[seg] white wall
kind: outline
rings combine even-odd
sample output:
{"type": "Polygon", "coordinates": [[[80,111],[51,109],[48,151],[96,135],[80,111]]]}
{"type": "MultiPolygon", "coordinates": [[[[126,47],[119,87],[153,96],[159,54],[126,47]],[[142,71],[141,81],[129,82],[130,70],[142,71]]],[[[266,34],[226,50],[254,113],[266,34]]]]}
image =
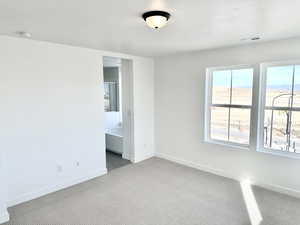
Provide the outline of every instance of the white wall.
{"type": "Polygon", "coordinates": [[[4,153],[0,152],[0,224],[7,221],[9,218],[9,216],[6,207],[7,209],[7,198],[7,188],[6,179],[7,181],[5,170],[6,172],[6,169],[4,165],[5,160],[3,158],[3,154],[4,153]]]}
{"type": "Polygon", "coordinates": [[[7,160],[8,181],[8,200],[10,205],[29,199],[34,195],[64,184],[71,183],[86,178],[104,174],[106,169],[104,145],[105,141],[103,132],[104,128],[102,69],[102,56],[99,52],[91,50],[20,39],[1,37],[0,42],[0,102],[2,102],[1,119],[0,117],[2,139],[1,146],[7,160]],[[79,162],[79,167],[75,164],[79,162]]]}
{"type": "Polygon", "coordinates": [[[300,59],[300,39],[293,39],[289,40],[215,50],[188,53],[155,58],[155,132],[156,150],[158,155],[167,158],[220,174],[239,179],[248,178],[252,179],[256,183],[276,189],[285,188],[300,191],[300,181],[299,177],[300,165],[300,161],[293,159],[281,157],[254,151],[240,150],[218,145],[208,144],[203,142],[204,122],[204,111],[205,71],[206,67],[237,65],[242,64],[258,64],[262,62],[300,59]]]}
{"type": "MultiPolygon", "coordinates": [[[[136,135],[151,147],[153,143],[153,125],[144,128],[144,118],[140,114],[145,107],[140,101],[149,101],[148,95],[153,96],[153,82],[149,85],[143,83],[148,81],[145,77],[150,76],[153,81],[153,60],[149,59],[88,49],[23,39],[0,36],[0,101],[2,105],[0,121],[1,127],[1,150],[7,161],[7,168],[8,204],[13,205],[44,194],[98,175],[104,174],[106,170],[105,159],[104,119],[103,96],[103,76],[102,57],[109,55],[116,57],[129,58],[133,60],[137,67],[134,71],[134,76],[139,76],[134,88],[140,90],[140,86],[148,86],[142,92],[138,91],[135,106],[137,113],[135,124],[136,130],[147,130],[143,133],[136,135]],[[142,137],[148,129],[151,137],[142,137]]],[[[145,112],[148,117],[153,118],[153,105],[146,106],[152,109],[145,112]]],[[[144,155],[144,149],[137,148],[136,151],[141,151],[144,155]]],[[[150,98],[153,103],[153,97],[150,98]]]]}
{"type": "Polygon", "coordinates": [[[143,58],[139,58],[133,62],[133,93],[134,99],[133,103],[134,115],[134,125],[135,161],[137,162],[145,159],[150,157],[154,155],[154,75],[154,65],[152,60],[148,60],[143,58]]]}

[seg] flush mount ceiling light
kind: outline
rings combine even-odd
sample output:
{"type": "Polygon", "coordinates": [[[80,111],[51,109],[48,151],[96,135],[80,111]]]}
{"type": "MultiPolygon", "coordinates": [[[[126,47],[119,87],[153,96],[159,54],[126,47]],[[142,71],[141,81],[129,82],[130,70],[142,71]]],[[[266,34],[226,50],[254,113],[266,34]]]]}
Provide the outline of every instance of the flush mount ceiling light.
{"type": "Polygon", "coordinates": [[[158,29],[164,26],[165,26],[168,21],[170,17],[170,15],[168,12],[162,11],[148,11],[150,12],[145,12],[142,16],[145,21],[149,27],[153,28],[154,29],[158,29]]]}

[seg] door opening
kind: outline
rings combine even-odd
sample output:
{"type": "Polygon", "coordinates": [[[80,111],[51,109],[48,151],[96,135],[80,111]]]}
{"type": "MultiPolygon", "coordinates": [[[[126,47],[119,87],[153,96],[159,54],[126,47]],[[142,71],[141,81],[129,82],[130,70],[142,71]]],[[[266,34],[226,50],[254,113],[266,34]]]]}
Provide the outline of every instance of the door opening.
{"type": "Polygon", "coordinates": [[[125,166],[131,163],[131,160],[134,153],[132,146],[132,130],[131,123],[132,125],[131,106],[131,80],[130,65],[132,65],[129,60],[123,60],[119,58],[109,57],[103,57],[103,70],[104,92],[105,129],[106,159],[107,167],[108,171],[125,166]]]}

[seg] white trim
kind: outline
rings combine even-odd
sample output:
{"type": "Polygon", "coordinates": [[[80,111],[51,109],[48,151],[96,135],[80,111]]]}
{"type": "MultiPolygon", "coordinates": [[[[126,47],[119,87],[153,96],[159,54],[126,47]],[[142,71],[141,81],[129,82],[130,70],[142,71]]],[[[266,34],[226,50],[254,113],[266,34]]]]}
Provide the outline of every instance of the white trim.
{"type": "Polygon", "coordinates": [[[205,95],[205,101],[204,108],[205,106],[204,113],[204,135],[203,139],[204,141],[208,141],[210,138],[210,121],[211,117],[210,108],[212,96],[211,95],[211,75],[211,69],[207,68],[206,71],[205,88],[205,92],[204,97],[205,95]]]}
{"type": "Polygon", "coordinates": [[[190,161],[185,160],[174,157],[166,154],[160,153],[156,153],[156,157],[168,160],[185,166],[190,167],[203,171],[207,172],[220,176],[236,180],[238,180],[240,179],[224,171],[212,168],[208,166],[204,165],[197,164],[190,161]]]}
{"type": "Polygon", "coordinates": [[[8,201],[7,205],[10,207],[17,205],[21,203],[29,201],[43,196],[52,193],[72,186],[92,179],[103,175],[107,174],[107,170],[106,168],[104,169],[99,169],[91,172],[86,175],[86,176],[68,180],[68,181],[45,187],[39,189],[31,192],[25,193],[19,196],[17,196],[13,199],[8,201]]]}
{"type": "MultiPolygon", "coordinates": [[[[243,178],[229,173],[222,170],[215,169],[211,167],[210,166],[197,164],[189,161],[177,158],[166,154],[160,153],[155,153],[156,157],[157,157],[171,161],[182,165],[190,167],[210,173],[220,176],[235,180],[239,182],[243,181],[243,178]]],[[[282,186],[277,184],[270,183],[266,183],[261,181],[251,179],[251,184],[254,185],[273,191],[291,196],[295,197],[300,198],[300,191],[287,187],[282,186]]]]}
{"type": "Polygon", "coordinates": [[[259,121],[257,133],[258,137],[257,147],[257,151],[259,151],[264,148],[264,110],[265,112],[264,108],[266,99],[266,70],[268,66],[266,65],[271,65],[271,63],[263,63],[261,64],[260,65],[260,71],[259,90],[260,97],[259,100],[259,104],[258,109],[259,107],[258,115],[259,113],[258,119],[259,117],[258,123],[259,121]]]}
{"type": "Polygon", "coordinates": [[[300,60],[289,60],[285,61],[281,61],[265,62],[261,63],[260,65],[266,68],[269,67],[274,67],[287,66],[299,64],[300,66],[300,60]]]}
{"type": "Polygon", "coordinates": [[[290,152],[278,150],[265,148],[261,148],[261,149],[256,150],[261,153],[269,154],[277,156],[289,158],[294,159],[300,159],[300,153],[290,152]]]}
{"type": "Polygon", "coordinates": [[[211,140],[207,140],[203,142],[209,144],[219,145],[227,147],[239,149],[244,150],[250,150],[250,145],[239,144],[237,143],[218,140],[213,139],[209,139],[211,140]]]}
{"type": "Polygon", "coordinates": [[[150,153],[152,154],[148,154],[142,157],[135,158],[133,163],[138,163],[145,160],[149,159],[155,156],[157,154],[153,153],[150,153]]]}
{"type": "Polygon", "coordinates": [[[134,88],[133,79],[134,74],[133,69],[133,60],[123,59],[121,59],[122,64],[121,68],[122,80],[121,78],[122,85],[121,83],[122,89],[122,107],[121,111],[122,117],[123,141],[123,152],[122,157],[131,161],[134,162],[135,155],[136,153],[134,135],[134,111],[133,100],[134,96],[133,89],[134,88]]]}
{"type": "Polygon", "coordinates": [[[255,66],[254,64],[239,64],[239,65],[223,66],[212,67],[208,67],[207,70],[211,71],[209,72],[214,71],[230,70],[244,69],[256,67],[255,66]]]}
{"type": "Polygon", "coordinates": [[[4,223],[9,221],[9,213],[6,211],[1,214],[0,215],[0,224],[4,223]]]}

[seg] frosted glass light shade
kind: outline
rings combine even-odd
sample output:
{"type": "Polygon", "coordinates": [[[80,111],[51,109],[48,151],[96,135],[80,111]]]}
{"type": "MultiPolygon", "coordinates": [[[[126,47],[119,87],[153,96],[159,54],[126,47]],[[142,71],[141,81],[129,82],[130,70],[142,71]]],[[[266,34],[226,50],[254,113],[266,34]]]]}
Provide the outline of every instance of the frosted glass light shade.
{"type": "Polygon", "coordinates": [[[166,25],[168,20],[167,19],[167,18],[163,16],[158,15],[156,16],[152,16],[147,18],[146,21],[147,25],[152,28],[154,29],[158,29],[166,25]]]}
{"type": "Polygon", "coordinates": [[[148,11],[150,12],[145,12],[142,16],[148,26],[154,29],[158,29],[166,25],[170,17],[170,15],[168,12],[160,11],[148,11]]]}

